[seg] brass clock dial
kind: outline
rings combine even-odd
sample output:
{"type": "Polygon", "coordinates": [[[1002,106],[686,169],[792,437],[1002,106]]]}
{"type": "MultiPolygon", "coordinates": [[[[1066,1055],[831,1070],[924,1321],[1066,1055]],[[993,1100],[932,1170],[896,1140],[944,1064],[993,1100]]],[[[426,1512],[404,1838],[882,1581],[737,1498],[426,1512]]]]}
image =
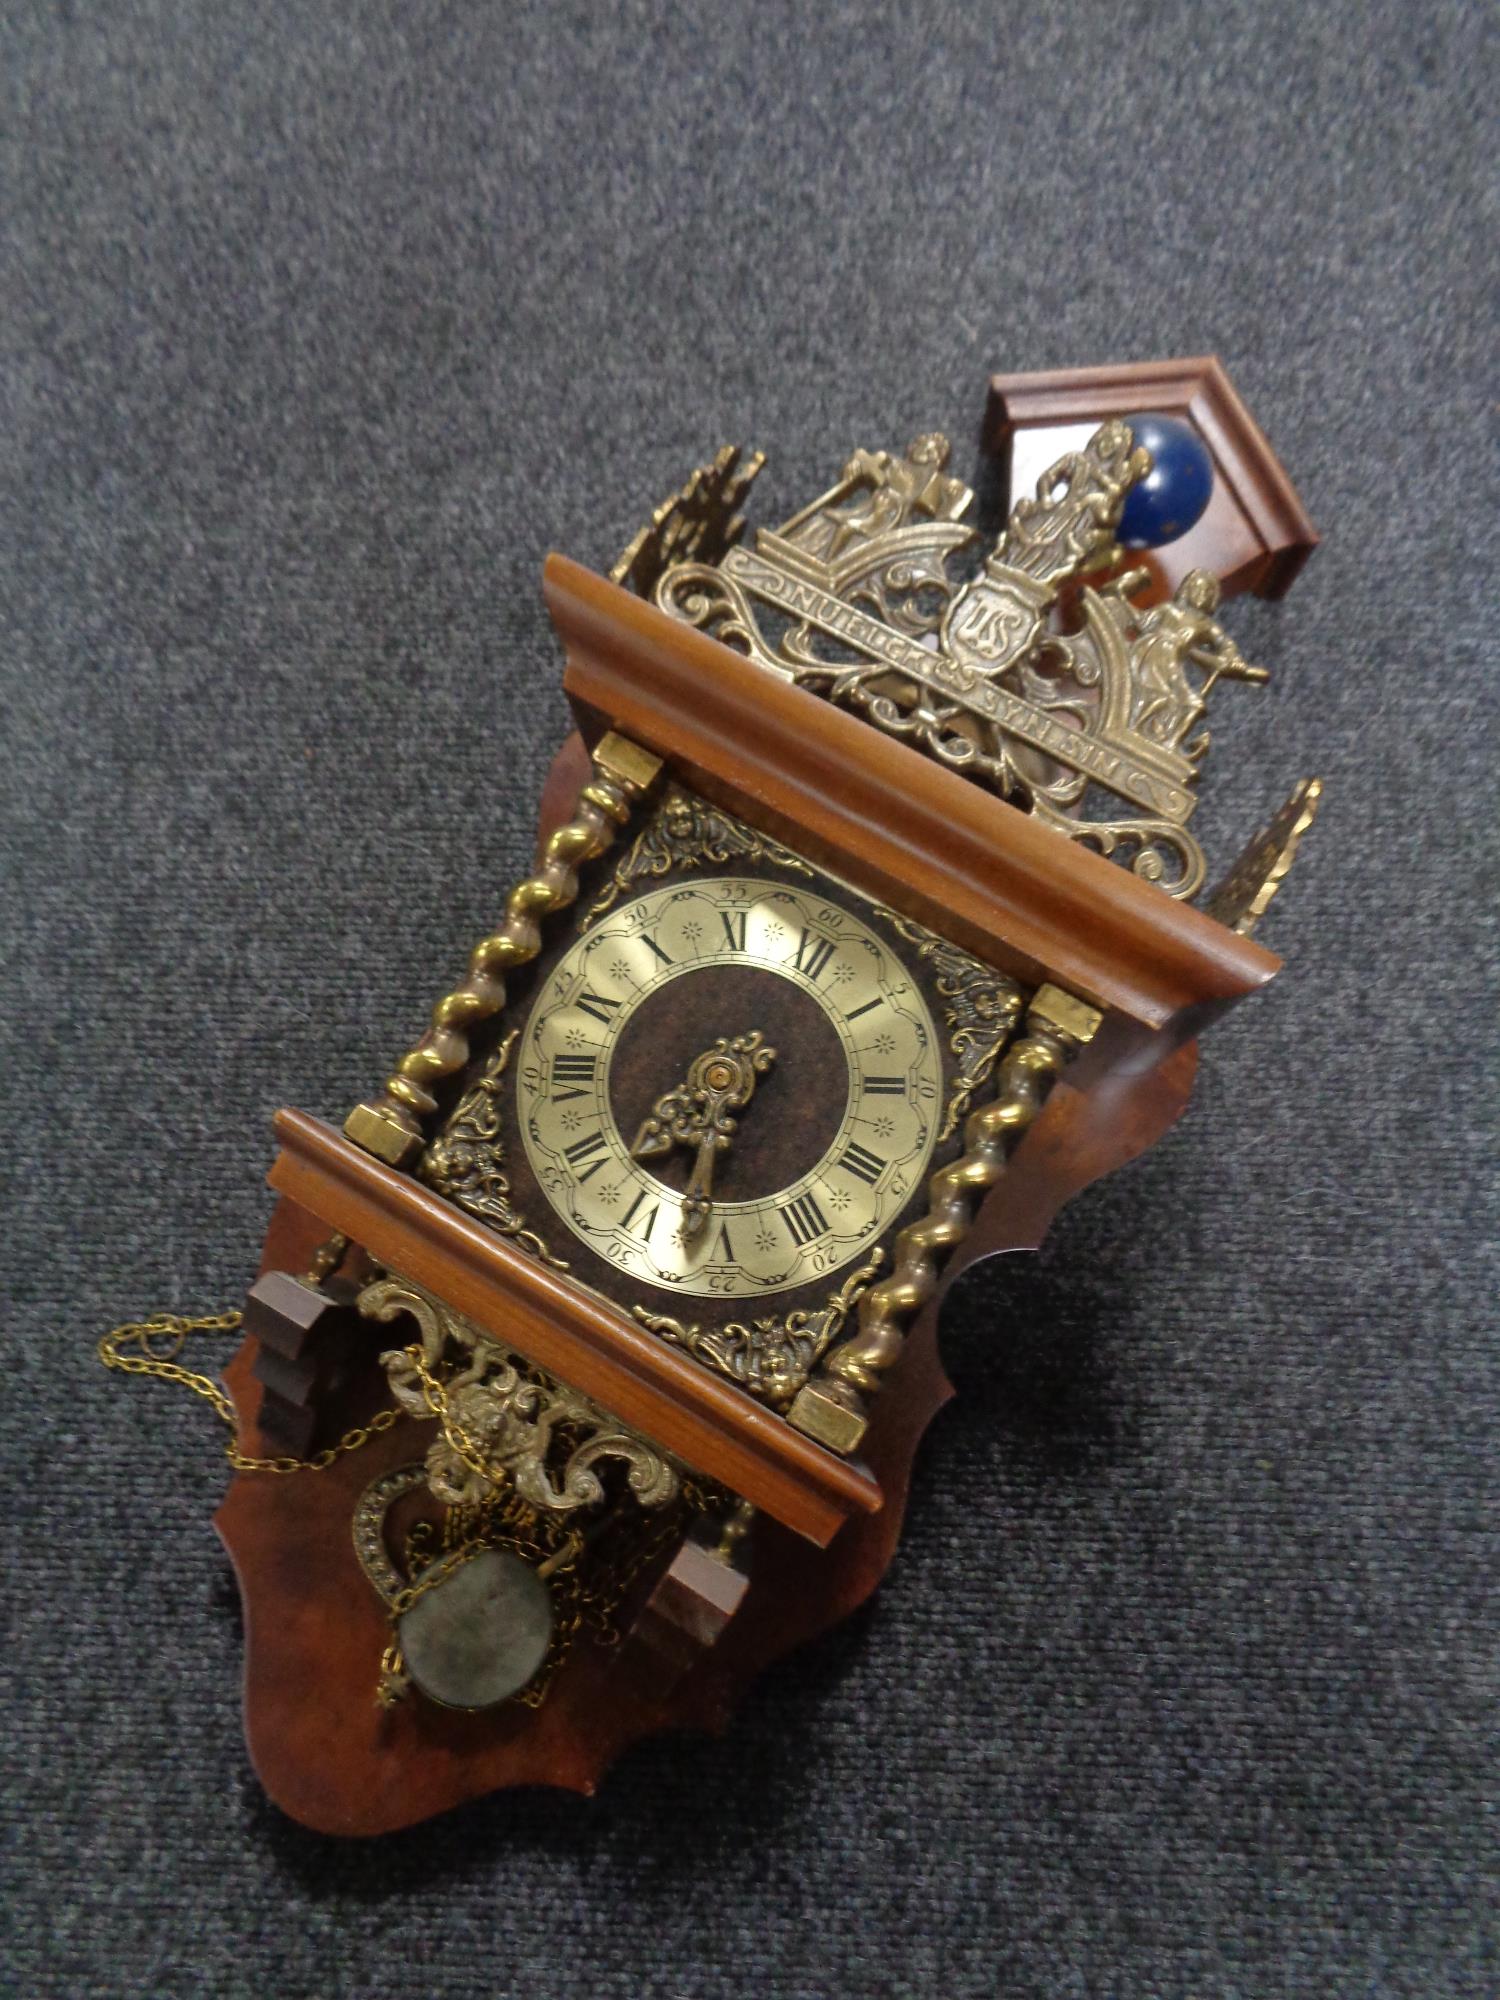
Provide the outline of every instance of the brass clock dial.
{"type": "Polygon", "coordinates": [[[931,1172],[954,1156],[976,1093],[990,1077],[1025,1005],[1022,990],[1000,972],[683,789],[669,789],[612,870],[593,882],[571,929],[540,959],[530,993],[471,1064],[463,1088],[418,1169],[429,1187],[772,1408],[785,1409],[890,1259],[901,1229],[925,1208],[931,1172]]]}
{"type": "Polygon", "coordinates": [[[701,877],[651,891],[609,913],[565,951],[536,994],[516,1058],[516,1103],[522,1142],[535,1182],[572,1235],[632,1279],[680,1293],[740,1299],[776,1294],[812,1283],[869,1254],[920,1185],[942,1120],[944,1072],[940,1041],[922,993],[889,943],[852,911],[810,889],[748,876],[701,877]]]}

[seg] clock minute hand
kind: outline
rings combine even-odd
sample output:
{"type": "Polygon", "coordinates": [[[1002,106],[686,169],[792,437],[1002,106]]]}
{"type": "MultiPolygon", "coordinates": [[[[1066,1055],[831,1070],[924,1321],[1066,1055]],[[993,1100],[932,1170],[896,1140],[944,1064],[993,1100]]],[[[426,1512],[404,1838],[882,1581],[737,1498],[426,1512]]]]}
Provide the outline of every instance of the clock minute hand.
{"type": "Polygon", "coordinates": [[[638,1159],[662,1156],[680,1145],[697,1153],[683,1200],[682,1237],[688,1243],[702,1233],[711,1214],[713,1172],[718,1158],[729,1150],[738,1123],[732,1114],[743,1110],[753,1098],[758,1077],[771,1069],[777,1054],[758,1029],[732,1038],[720,1037],[690,1064],[685,1081],[660,1095],[640,1127],[629,1152],[638,1159]]]}

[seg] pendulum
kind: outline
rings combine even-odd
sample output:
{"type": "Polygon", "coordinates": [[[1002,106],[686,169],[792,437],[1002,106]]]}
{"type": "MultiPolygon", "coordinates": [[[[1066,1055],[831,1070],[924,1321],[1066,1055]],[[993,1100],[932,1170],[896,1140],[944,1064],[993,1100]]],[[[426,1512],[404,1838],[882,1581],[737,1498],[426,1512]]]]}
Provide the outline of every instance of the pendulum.
{"type": "Polygon", "coordinates": [[[423,1693],[444,1706],[472,1710],[490,1707],[511,1697],[531,1681],[544,1663],[553,1635],[553,1609],[545,1577],[515,1553],[495,1548],[481,1548],[415,1601],[398,1621],[399,1643],[410,1678],[423,1693]]]}

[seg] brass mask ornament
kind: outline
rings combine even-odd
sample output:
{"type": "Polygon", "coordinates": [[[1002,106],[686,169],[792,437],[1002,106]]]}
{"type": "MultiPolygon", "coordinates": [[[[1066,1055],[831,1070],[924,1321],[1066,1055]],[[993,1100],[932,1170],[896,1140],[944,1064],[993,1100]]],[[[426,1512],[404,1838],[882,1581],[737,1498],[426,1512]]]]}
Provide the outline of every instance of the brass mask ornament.
{"type": "Polygon", "coordinates": [[[995,378],[985,439],[1028,468],[993,546],[982,547],[943,435],[851,454],[831,488],[747,544],[743,505],[765,460],[728,446],[659,507],[606,577],[554,556],[543,579],[578,723],[549,780],[538,855],[411,1047],[338,1130],[295,1110],[278,1115],[277,1206],[243,1313],[131,1322],[100,1343],[107,1366],[188,1386],[230,1425],[233,1483],[217,1518],[247,1602],[246,1725],[256,1770],[288,1813],[327,1832],[384,1832],[507,1784],[546,1783],[587,1791],[630,1741],[666,1727],[716,1728],[761,1666],[850,1613],[893,1558],[916,1445],[949,1392],[935,1348],[941,1287],[984,1257],[1036,1245],[1062,1201],[1160,1138],[1188,1103],[1200,1028],[1277,971],[1253,935],[1312,821],[1322,787],[1306,779],[1198,909],[1206,860],[1188,826],[1226,683],[1263,683],[1219,620],[1226,594],[1283,590],[1315,539],[1286,476],[1216,361],[995,378]],[[181,1361],[188,1336],[244,1327],[223,1387],[181,1361]]]}

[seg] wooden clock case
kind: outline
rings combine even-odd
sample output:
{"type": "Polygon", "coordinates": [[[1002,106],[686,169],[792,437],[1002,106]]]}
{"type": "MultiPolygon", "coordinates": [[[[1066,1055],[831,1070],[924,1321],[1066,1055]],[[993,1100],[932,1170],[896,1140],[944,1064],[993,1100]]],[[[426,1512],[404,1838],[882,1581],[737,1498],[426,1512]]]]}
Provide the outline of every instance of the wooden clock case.
{"type": "MultiPolygon", "coordinates": [[[[260,1270],[299,1273],[332,1230],[345,1233],[373,1264],[399,1272],[756,1507],[749,1585],[734,1615],[703,1644],[690,1612],[650,1596],[611,1650],[580,1641],[541,1706],[460,1713],[417,1699],[383,1709],[372,1694],[389,1622],[355,1557],[349,1522],[371,1478],[423,1455],[431,1429],[407,1418],[322,1472],[287,1478],[237,1475],[215,1519],[238,1576],[245,1609],[245,1714],[251,1758],[273,1800],[313,1829],[360,1836],[399,1828],[501,1787],[529,1782],[592,1792],[609,1762],[632,1741],[672,1726],[721,1731],[743,1689],[770,1661],[847,1616],[878,1584],[899,1541],[913,1453],[950,1391],[936,1352],[941,1290],[914,1322],[857,1460],[842,1459],[730,1385],[320,1121],[291,1110],[278,1115],[277,1195],[260,1270]]],[[[598,738],[614,730],[664,760],[667,776],[1031,987],[1051,981],[1103,1011],[1101,1031],[1056,1086],[943,1272],[943,1288],[980,1259],[1037,1245],[1066,1199],[1159,1140],[1188,1104],[1202,1029],[1273,976],[1280,962],[1262,947],[1034,821],[993,795],[572,562],[554,555],[545,570],[546,600],[566,656],[565,686],[578,726],[556,757],[541,803],[541,839],[567,818],[598,738]]],[[[329,1415],[333,1436],[389,1400],[374,1356],[389,1338],[372,1328],[367,1366],[352,1370],[329,1415]]],[[[226,1371],[248,1450],[265,1449],[252,1338],[226,1371]]],[[[1242,582],[1275,589],[1280,573],[1248,565],[1242,582]]]]}

